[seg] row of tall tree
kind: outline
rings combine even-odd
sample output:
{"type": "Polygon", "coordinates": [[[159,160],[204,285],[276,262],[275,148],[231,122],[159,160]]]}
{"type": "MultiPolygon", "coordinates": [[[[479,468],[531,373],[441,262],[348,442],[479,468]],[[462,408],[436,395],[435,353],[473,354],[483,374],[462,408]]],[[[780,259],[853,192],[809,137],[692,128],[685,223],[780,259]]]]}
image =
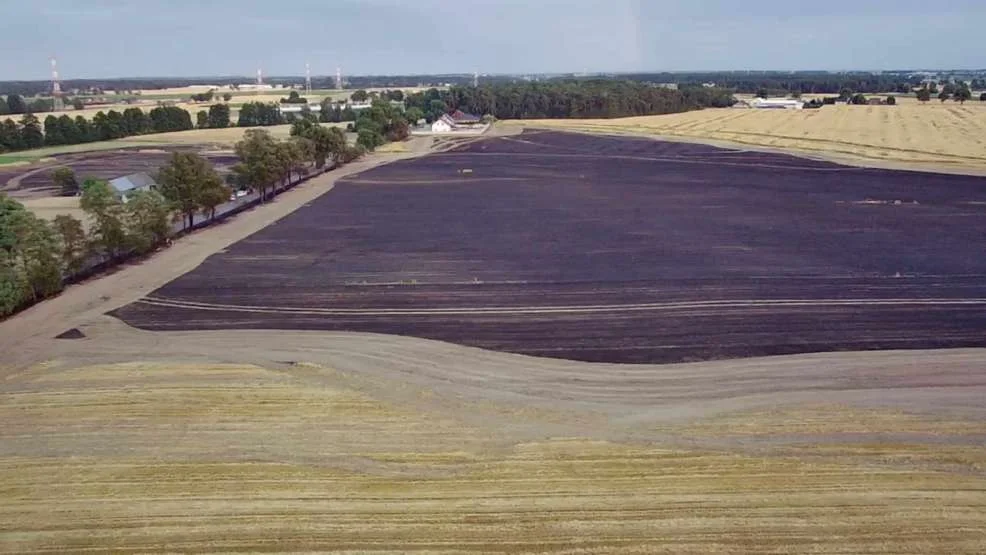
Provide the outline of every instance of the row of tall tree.
{"type": "Polygon", "coordinates": [[[208,111],[198,111],[196,119],[196,127],[201,129],[203,128],[220,129],[229,127],[231,125],[230,108],[228,104],[215,104],[209,107],[208,111]]]}
{"type": "Polygon", "coordinates": [[[18,202],[0,193],[0,318],[60,292],[66,281],[98,261],[115,262],[153,250],[168,240],[172,232],[172,223],[180,218],[190,227],[194,225],[196,214],[214,218],[216,209],[230,198],[232,186],[259,191],[262,201],[267,199],[277,183],[283,184],[328,164],[341,165],[357,159],[364,151],[361,147],[348,145],[345,136],[338,128],[322,126],[310,120],[299,120],[293,125],[290,140],[276,140],[265,130],[248,130],[234,148],[240,160],[227,180],[223,179],[209,161],[194,153],[176,152],[157,174],[158,189],[130,193],[125,203],[107,181],[87,178],[80,186],[74,173],[66,167],[53,171],[52,179],[67,194],[81,191],[80,204],[88,221],[88,232],[81,221],[69,215],[60,215],[50,222],[37,217],[18,202]]]}
{"type": "Polygon", "coordinates": [[[54,110],[54,103],[52,99],[48,98],[37,98],[33,99],[29,102],[17,94],[10,94],[4,99],[0,99],[0,115],[2,115],[50,112],[54,110]]]}
{"type": "Polygon", "coordinates": [[[410,94],[405,97],[409,118],[421,114],[430,122],[443,114],[456,109],[479,115],[489,114],[501,119],[548,118],[608,118],[681,112],[706,107],[730,106],[735,102],[731,91],[713,87],[687,87],[675,89],[638,82],[605,80],[581,80],[514,83],[487,85],[476,87],[452,87],[444,92],[434,88],[418,93],[410,94]]]}
{"type": "Polygon", "coordinates": [[[338,128],[322,126],[308,119],[299,119],[292,126],[290,139],[283,141],[276,139],[263,129],[249,129],[244,134],[244,138],[236,144],[234,150],[241,161],[232,168],[230,181],[239,188],[257,190],[262,201],[266,200],[278,182],[285,184],[295,178],[307,174],[311,168],[320,169],[331,161],[335,166],[348,163],[362,155],[363,149],[348,145],[345,136],[338,128]]]}
{"type": "Polygon", "coordinates": [[[26,114],[17,122],[7,118],[0,125],[0,152],[26,150],[46,146],[76,144],[121,138],[129,136],[193,129],[191,118],[187,111],[176,107],[157,107],[146,113],[137,107],[125,109],[122,113],[112,110],[105,112],[99,111],[91,121],[81,116],[71,117],[64,114],[60,116],[49,115],[45,119],[43,127],[35,114],[26,114]]]}
{"type": "MultiPolygon", "coordinates": [[[[967,83],[961,83],[955,84],[951,83],[947,83],[942,86],[940,90],[932,84],[932,86],[924,86],[916,92],[917,99],[922,102],[930,101],[933,95],[937,97],[942,102],[952,99],[961,103],[972,99],[973,95],[972,91],[967,83]]],[[[980,101],[986,101],[986,92],[980,96],[980,101]]]]}
{"type": "Polygon", "coordinates": [[[168,200],[154,190],[134,193],[127,203],[123,204],[106,181],[87,180],[83,187],[81,206],[90,222],[88,234],[80,220],[68,215],[59,215],[51,222],[37,217],[18,202],[0,193],[0,317],[6,316],[22,308],[58,293],[64,286],[66,280],[82,269],[87,260],[93,257],[116,261],[125,253],[146,253],[166,240],[171,230],[168,200]]]}
{"type": "Polygon", "coordinates": [[[248,127],[277,125],[285,123],[285,121],[276,102],[246,102],[240,109],[237,125],[239,127],[248,127]]]}

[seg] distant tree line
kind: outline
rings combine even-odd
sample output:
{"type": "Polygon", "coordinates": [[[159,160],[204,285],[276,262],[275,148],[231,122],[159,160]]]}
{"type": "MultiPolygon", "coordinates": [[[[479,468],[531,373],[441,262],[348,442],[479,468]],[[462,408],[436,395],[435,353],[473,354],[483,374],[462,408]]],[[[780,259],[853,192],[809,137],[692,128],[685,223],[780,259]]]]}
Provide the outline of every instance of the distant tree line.
{"type": "Polygon", "coordinates": [[[500,119],[553,118],[608,118],[673,113],[708,107],[725,107],[735,103],[731,91],[712,87],[684,87],[676,90],[638,82],[604,80],[558,81],[460,87],[454,87],[444,91],[433,89],[405,96],[409,119],[420,114],[431,122],[442,114],[456,109],[479,115],[489,114],[500,119]]]}
{"type": "Polygon", "coordinates": [[[50,112],[54,110],[54,101],[49,98],[36,98],[28,102],[18,94],[8,94],[5,99],[0,99],[0,116],[7,115],[16,115],[28,113],[37,113],[50,112]]]}
{"type": "Polygon", "coordinates": [[[209,161],[194,153],[174,153],[157,175],[157,190],[130,192],[125,203],[107,181],[87,178],[81,185],[70,168],[59,168],[53,171],[52,180],[66,194],[80,194],[80,205],[88,222],[88,232],[81,221],[69,215],[59,215],[51,222],[39,218],[18,202],[0,193],[0,319],[60,292],[68,281],[98,264],[113,265],[131,257],[150,252],[169,241],[176,223],[180,218],[189,228],[195,225],[195,215],[214,218],[217,208],[228,201],[233,188],[255,190],[263,202],[280,182],[282,186],[328,164],[341,165],[359,158],[365,152],[361,147],[348,145],[340,129],[320,126],[316,121],[300,120],[293,125],[290,140],[277,141],[265,130],[248,130],[234,148],[240,160],[227,180],[221,177],[209,161]]]}
{"type": "Polygon", "coordinates": [[[97,113],[91,121],[81,116],[71,117],[65,114],[60,116],[50,115],[45,118],[43,125],[34,114],[27,113],[18,121],[7,118],[0,125],[0,152],[27,150],[44,146],[67,145],[115,139],[138,135],[187,130],[193,128],[190,114],[185,110],[175,107],[157,107],[146,113],[138,108],[128,108],[121,113],[114,110],[97,113]]]}
{"type": "MultiPolygon", "coordinates": [[[[877,73],[864,71],[844,72],[810,71],[728,71],[706,72],[662,72],[594,75],[587,79],[628,80],[655,83],[675,83],[682,85],[713,83],[725,88],[732,88],[741,93],[752,94],[759,88],[768,88],[772,95],[784,95],[796,92],[807,94],[837,94],[843,87],[862,93],[906,93],[920,86],[923,73],[909,70],[886,71],[877,73]]],[[[249,81],[250,77],[215,76],[195,78],[135,78],[62,80],[62,90],[75,90],[97,91],[111,89],[119,91],[208,85],[229,86],[249,81]]],[[[414,87],[447,85],[456,86],[469,86],[474,80],[473,74],[453,74],[353,76],[346,76],[346,87],[352,89],[414,87]]],[[[0,81],[0,94],[43,95],[50,91],[50,80],[30,81],[0,81]]],[[[574,74],[525,76],[511,75],[484,75],[480,77],[480,84],[491,85],[523,82],[532,78],[542,82],[587,78],[574,74]]],[[[972,80],[972,90],[986,89],[986,75],[981,71],[954,70],[938,72],[948,80],[972,80]]],[[[269,84],[292,85],[301,83],[303,76],[272,76],[264,78],[269,84]]],[[[335,89],[334,75],[313,76],[313,87],[319,89],[335,89]]]]}

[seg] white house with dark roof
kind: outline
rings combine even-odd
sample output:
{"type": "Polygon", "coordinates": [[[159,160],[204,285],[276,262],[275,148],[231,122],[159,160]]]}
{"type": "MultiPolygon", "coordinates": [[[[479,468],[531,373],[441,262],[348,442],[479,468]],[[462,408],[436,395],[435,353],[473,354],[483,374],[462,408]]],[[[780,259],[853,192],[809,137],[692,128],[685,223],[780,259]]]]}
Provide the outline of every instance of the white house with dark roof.
{"type": "Polygon", "coordinates": [[[136,191],[143,191],[155,189],[157,185],[153,178],[145,173],[136,173],[110,180],[109,184],[123,202],[127,202],[129,198],[136,191]]]}
{"type": "Polygon", "coordinates": [[[448,114],[442,114],[439,119],[432,123],[431,129],[433,133],[447,133],[456,128],[457,124],[448,114]]]}

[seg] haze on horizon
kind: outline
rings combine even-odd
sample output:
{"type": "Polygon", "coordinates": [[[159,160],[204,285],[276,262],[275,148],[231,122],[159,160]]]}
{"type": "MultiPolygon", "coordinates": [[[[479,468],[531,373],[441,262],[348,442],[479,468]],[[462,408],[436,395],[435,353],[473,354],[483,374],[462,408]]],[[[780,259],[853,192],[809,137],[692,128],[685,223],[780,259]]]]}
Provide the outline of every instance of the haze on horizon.
{"type": "Polygon", "coordinates": [[[331,75],[339,65],[348,74],[509,73],[819,69],[986,68],[986,51],[981,48],[982,29],[986,28],[986,2],[967,0],[937,3],[915,0],[879,1],[869,0],[792,3],[788,0],[761,0],[742,4],[729,0],[541,0],[459,0],[451,10],[442,0],[296,0],[285,7],[259,0],[144,0],[36,0],[5,4],[0,30],[0,80],[47,80],[49,56],[58,56],[62,79],[158,76],[253,75],[259,66],[269,75],[301,75],[308,60],[315,75],[331,75]]]}

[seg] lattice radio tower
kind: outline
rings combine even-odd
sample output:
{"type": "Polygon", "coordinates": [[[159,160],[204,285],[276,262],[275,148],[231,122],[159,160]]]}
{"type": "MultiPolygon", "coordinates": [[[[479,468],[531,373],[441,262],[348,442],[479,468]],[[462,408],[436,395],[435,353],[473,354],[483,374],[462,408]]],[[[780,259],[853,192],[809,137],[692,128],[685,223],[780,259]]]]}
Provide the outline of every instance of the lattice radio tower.
{"type": "Polygon", "coordinates": [[[311,73],[310,64],[306,61],[305,68],[306,74],[305,87],[306,95],[311,95],[312,89],[311,73]]]}
{"type": "Polygon", "coordinates": [[[335,88],[339,90],[343,89],[343,84],[341,68],[337,67],[335,78],[335,88]]]}
{"type": "Polygon", "coordinates": [[[51,73],[52,77],[51,92],[53,99],[53,111],[60,111],[64,109],[64,101],[59,79],[57,68],[57,63],[56,59],[53,55],[50,59],[51,73]]]}
{"type": "Polygon", "coordinates": [[[478,88],[479,80],[479,74],[478,72],[474,72],[473,81],[473,86],[474,88],[478,88]]]}

